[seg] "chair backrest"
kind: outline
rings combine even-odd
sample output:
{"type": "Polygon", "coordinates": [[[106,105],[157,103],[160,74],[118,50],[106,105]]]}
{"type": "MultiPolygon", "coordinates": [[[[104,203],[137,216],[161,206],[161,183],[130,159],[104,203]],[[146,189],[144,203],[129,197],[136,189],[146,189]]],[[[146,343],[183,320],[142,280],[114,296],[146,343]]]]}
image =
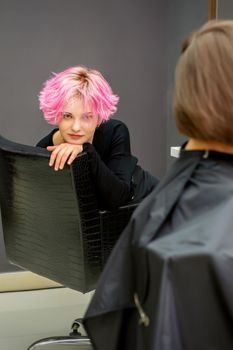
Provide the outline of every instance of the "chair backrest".
{"type": "Polygon", "coordinates": [[[136,205],[123,208],[111,213],[104,211],[99,211],[95,194],[89,174],[88,157],[86,153],[80,154],[72,166],[65,166],[64,170],[56,172],[48,166],[49,152],[45,149],[14,143],[0,136],[0,197],[3,231],[7,258],[14,264],[58,282],[68,287],[84,292],[94,289],[100,273],[116,240],[129,219],[136,205]],[[116,227],[111,239],[108,234],[109,221],[113,215],[122,216],[122,223],[116,227]]]}

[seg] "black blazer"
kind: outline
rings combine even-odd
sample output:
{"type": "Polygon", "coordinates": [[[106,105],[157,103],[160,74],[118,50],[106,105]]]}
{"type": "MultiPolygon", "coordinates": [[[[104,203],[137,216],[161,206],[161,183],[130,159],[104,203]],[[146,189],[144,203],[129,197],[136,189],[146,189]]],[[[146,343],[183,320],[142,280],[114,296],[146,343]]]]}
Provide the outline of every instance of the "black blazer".
{"type": "MultiPolygon", "coordinates": [[[[121,121],[115,119],[111,119],[103,123],[96,129],[93,140],[93,144],[87,143],[84,144],[84,151],[88,154],[91,173],[100,207],[106,209],[113,209],[125,204],[133,199],[138,202],[147,195],[159,181],[143,170],[137,165],[138,159],[131,154],[129,130],[126,125],[121,121]]],[[[53,144],[53,135],[58,129],[54,129],[51,133],[38,142],[37,146],[44,148],[53,144]]]]}

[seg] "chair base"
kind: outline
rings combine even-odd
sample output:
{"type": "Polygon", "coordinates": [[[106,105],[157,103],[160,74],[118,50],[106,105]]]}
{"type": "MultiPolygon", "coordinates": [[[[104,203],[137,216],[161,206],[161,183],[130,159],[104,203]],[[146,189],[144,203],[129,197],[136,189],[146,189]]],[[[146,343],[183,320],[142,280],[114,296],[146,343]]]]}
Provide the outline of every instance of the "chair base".
{"type": "Polygon", "coordinates": [[[53,336],[55,337],[50,337],[41,339],[35,342],[29,346],[27,350],[93,350],[91,343],[89,338],[85,336],[80,336],[76,337],[72,336],[53,336]]]}

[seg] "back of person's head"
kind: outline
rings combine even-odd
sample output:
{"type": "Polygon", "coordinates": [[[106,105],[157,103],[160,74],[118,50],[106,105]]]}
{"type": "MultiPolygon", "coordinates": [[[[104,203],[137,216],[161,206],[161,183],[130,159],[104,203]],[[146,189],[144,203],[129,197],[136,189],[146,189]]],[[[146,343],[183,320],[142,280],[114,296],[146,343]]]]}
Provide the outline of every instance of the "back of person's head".
{"type": "Polygon", "coordinates": [[[182,51],[176,69],[174,96],[173,100],[177,126],[181,133],[191,138],[208,141],[215,141],[229,144],[233,144],[233,21],[216,21],[209,21],[197,31],[193,33],[187,38],[183,44],[182,51]]]}
{"type": "Polygon", "coordinates": [[[99,71],[82,66],[78,66],[74,67],[71,67],[59,73],[55,73],[50,79],[45,82],[39,96],[40,106],[45,118],[49,124],[58,124],[61,119],[63,110],[66,104],[73,98],[80,98],[84,104],[91,108],[94,115],[98,116],[100,123],[107,120],[116,112],[117,108],[116,108],[119,98],[113,93],[111,87],[99,71]]]}

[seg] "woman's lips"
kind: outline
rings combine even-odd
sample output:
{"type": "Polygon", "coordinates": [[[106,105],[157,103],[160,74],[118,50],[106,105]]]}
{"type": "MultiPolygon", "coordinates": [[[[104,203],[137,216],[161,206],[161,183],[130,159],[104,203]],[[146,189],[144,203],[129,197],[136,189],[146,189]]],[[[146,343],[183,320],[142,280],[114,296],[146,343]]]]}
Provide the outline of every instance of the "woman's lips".
{"type": "Polygon", "coordinates": [[[78,139],[84,136],[85,135],[83,135],[69,134],[69,137],[76,139],[78,139]]]}

